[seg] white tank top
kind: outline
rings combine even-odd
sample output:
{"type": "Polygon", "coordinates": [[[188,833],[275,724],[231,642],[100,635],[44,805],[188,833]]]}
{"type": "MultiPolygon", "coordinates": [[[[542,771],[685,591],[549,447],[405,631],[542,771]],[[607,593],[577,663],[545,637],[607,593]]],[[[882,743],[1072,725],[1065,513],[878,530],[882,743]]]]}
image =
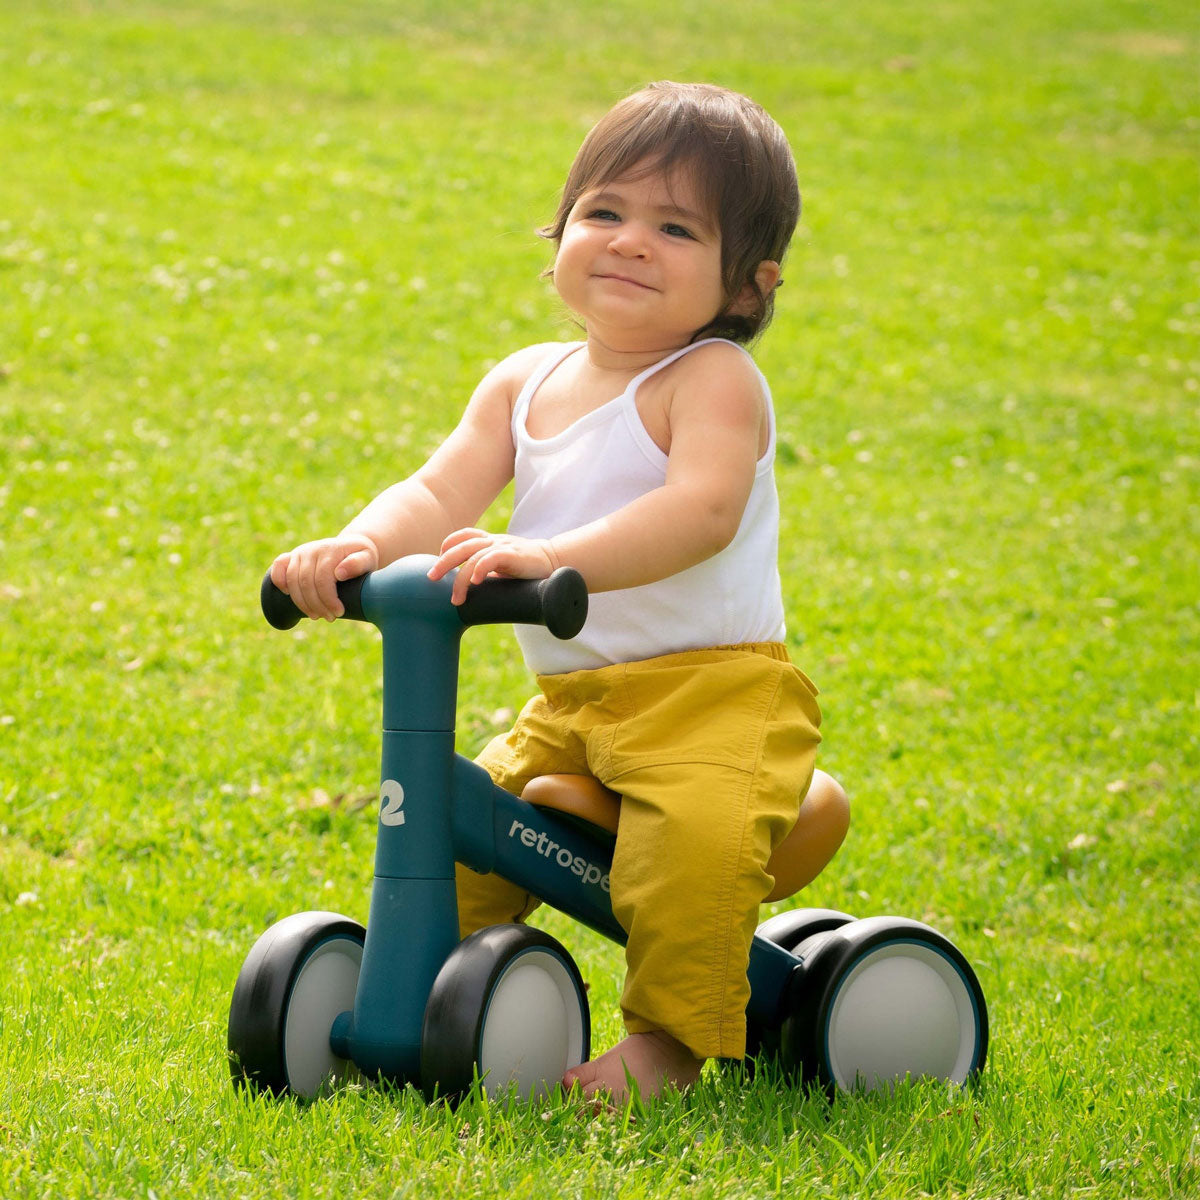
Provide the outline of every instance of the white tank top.
{"type": "MultiPolygon", "coordinates": [[[[774,479],[775,425],[768,383],[755,366],[763,388],[769,428],[767,449],[757,462],[752,490],[736,535],[724,550],[691,568],[651,584],[591,595],[587,620],[581,633],[572,641],[560,641],[543,628],[524,624],[514,627],[528,666],[537,674],[555,674],[719,645],[784,640],[784,619],[778,563],[779,503],[774,479]]],[[[697,347],[719,339],[705,339],[669,355],[636,376],[621,395],[590,412],[553,437],[535,440],[525,428],[531,398],[548,375],[583,343],[568,343],[552,351],[527,380],[514,405],[511,428],[515,450],[515,505],[508,531],[522,537],[549,538],[602,518],[665,483],[668,458],[645,430],[635,403],[640,383],[697,347]]]]}

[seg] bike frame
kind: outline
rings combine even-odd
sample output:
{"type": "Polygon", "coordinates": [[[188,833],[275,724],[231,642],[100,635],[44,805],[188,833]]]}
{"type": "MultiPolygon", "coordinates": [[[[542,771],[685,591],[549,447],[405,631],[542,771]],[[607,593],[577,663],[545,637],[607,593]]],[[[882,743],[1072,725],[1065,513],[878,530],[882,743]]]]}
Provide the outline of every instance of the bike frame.
{"type": "MultiPolygon", "coordinates": [[[[353,1010],[337,1017],[331,1035],[332,1050],[367,1072],[410,1082],[418,1079],[425,1006],[436,975],[460,939],[454,878],[456,862],[483,873],[494,872],[621,945],[627,936],[613,915],[608,889],[614,839],[607,833],[553,811],[535,807],[493,784],[486,771],[453,750],[460,640],[469,624],[518,619],[502,606],[456,607],[450,601],[452,578],[430,581],[431,556],[410,556],[339,589],[349,617],[373,623],[383,635],[383,722],[379,822],[366,939],[353,1010]]],[[[760,936],[751,949],[749,1015],[766,1026],[778,1025],[799,959],[760,936]]]]}

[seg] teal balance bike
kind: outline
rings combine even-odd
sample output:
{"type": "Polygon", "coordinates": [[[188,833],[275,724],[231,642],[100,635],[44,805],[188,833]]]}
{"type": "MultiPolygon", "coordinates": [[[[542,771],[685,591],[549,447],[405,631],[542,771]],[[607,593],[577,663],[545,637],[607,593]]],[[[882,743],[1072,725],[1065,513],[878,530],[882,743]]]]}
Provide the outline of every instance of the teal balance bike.
{"type": "MultiPolygon", "coordinates": [[[[467,627],[487,623],[536,623],[565,639],[577,634],[586,619],[587,593],[579,574],[566,568],[541,581],[491,580],[472,588],[461,607],[450,603],[451,578],[429,581],[430,556],[412,556],[338,586],[346,618],[372,623],[382,632],[383,678],[382,762],[375,869],[366,927],[340,914],[312,911],[289,916],[267,929],[252,947],[236,980],[228,1022],[228,1050],[235,1083],[307,1099],[355,1074],[417,1085],[429,1099],[459,1097],[478,1083],[491,1095],[541,1096],[590,1054],[590,1013],[585,985],[570,954],[554,937],[525,924],[493,926],[459,940],[454,863],[506,878],[621,945],[627,936],[612,914],[609,885],[615,822],[586,803],[588,780],[579,789],[527,788],[525,800],[496,787],[483,769],[454,752],[454,731],[460,639],[467,627]]],[[[952,942],[923,923],[889,915],[860,919],[829,909],[799,909],[774,916],[759,927],[750,955],[749,1054],[776,1060],[787,1075],[828,1089],[884,1086],[911,1075],[963,1083],[984,1067],[988,1039],[987,1009],[975,971],[952,942]]],[[[262,585],[263,614],[275,628],[291,629],[302,614],[267,578],[262,585]]]]}

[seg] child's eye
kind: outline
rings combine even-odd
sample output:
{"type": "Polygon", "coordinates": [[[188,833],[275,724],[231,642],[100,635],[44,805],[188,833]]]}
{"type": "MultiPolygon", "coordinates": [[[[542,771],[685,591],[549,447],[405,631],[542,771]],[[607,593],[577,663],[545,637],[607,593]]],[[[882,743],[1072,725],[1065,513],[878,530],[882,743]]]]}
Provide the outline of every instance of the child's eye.
{"type": "Polygon", "coordinates": [[[663,231],[671,237],[678,237],[692,239],[693,235],[687,228],[681,225],[673,223],[669,223],[663,226],[663,231]]]}
{"type": "Polygon", "coordinates": [[[618,214],[608,209],[599,208],[589,211],[587,215],[589,219],[612,221],[619,220],[618,214]]]}

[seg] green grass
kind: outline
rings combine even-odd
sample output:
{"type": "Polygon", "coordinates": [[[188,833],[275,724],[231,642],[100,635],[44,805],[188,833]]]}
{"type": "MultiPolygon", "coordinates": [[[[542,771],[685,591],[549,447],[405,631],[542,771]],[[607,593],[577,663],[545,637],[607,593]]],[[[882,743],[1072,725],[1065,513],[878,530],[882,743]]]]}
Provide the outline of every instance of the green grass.
{"type": "MultiPolygon", "coordinates": [[[[7,1197],[454,1195],[1187,1196],[1198,1193],[1200,654],[1200,423],[1197,18],[1186,2],[691,4],[464,3],[32,0],[0,12],[0,931],[0,1193],[7,1197]],[[249,1099],[230,1088],[222,1049],[229,996],[242,956],[270,920],[314,906],[366,917],[379,692],[373,635],[348,626],[276,635],[256,615],[256,583],[274,552],[338,524],[443,437],[484,367],[521,343],[571,333],[539,273],[547,248],[536,238],[581,133],[620,94],[654,77],[707,78],[751,91],[787,128],[799,163],[806,210],[761,362],[774,383],[780,423],[784,582],[795,655],[823,689],[826,765],[852,792],[856,825],[835,864],[799,902],[924,917],[954,938],[978,969],[992,1009],[992,1053],[982,1084],[966,1093],[919,1083],[893,1096],[810,1097],[766,1075],[744,1085],[719,1073],[650,1112],[585,1122],[567,1107],[429,1109],[411,1093],[355,1088],[308,1107],[249,1099]]],[[[530,689],[510,631],[472,634],[460,709],[460,746],[473,751],[530,689]]],[[[618,951],[551,915],[591,983],[596,1043],[617,1037],[618,951]]]]}

